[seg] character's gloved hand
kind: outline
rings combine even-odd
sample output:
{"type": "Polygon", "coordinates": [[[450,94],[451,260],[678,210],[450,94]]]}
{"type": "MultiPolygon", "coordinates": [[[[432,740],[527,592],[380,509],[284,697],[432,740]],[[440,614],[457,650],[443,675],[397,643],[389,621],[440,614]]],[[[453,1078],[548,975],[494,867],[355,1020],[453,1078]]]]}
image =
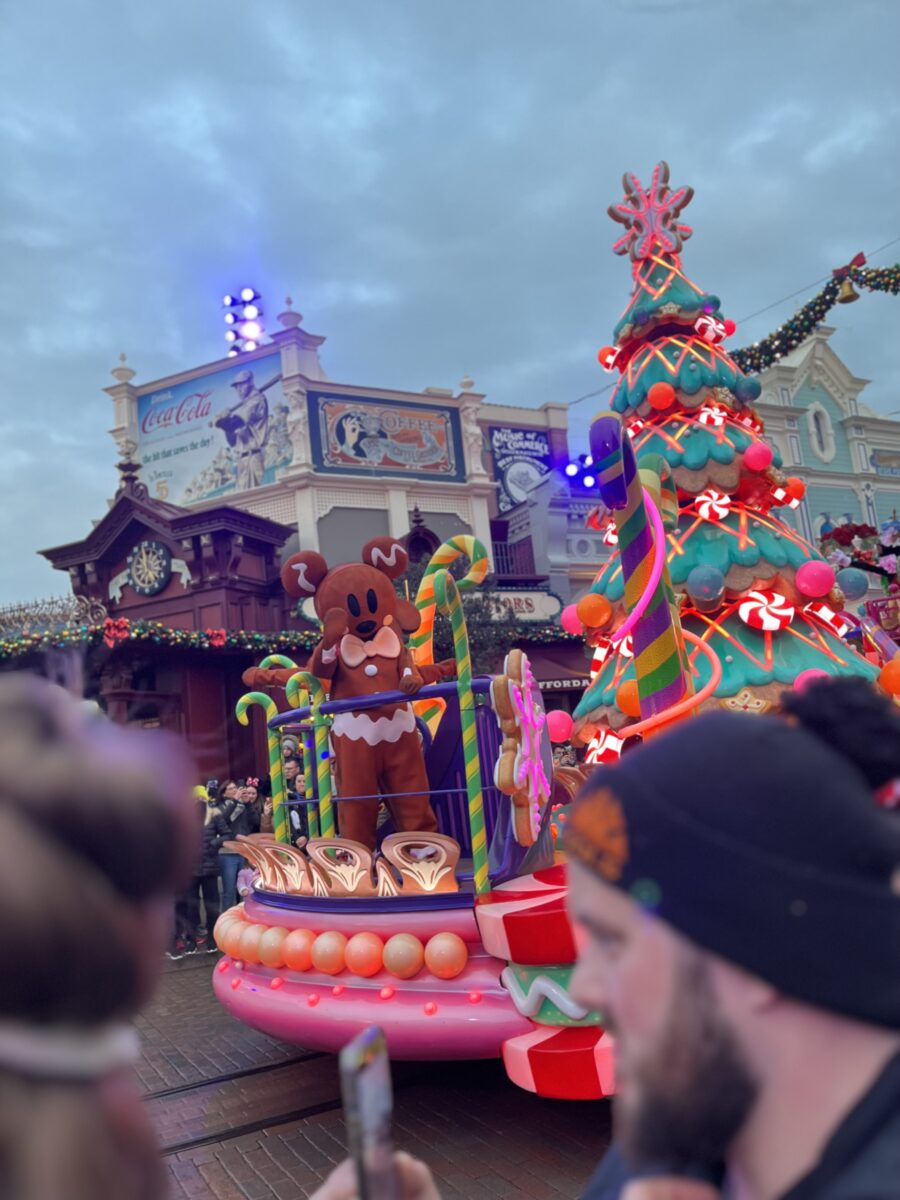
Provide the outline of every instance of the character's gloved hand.
{"type": "Polygon", "coordinates": [[[331,608],[325,615],[323,623],[323,641],[325,645],[329,649],[336,645],[348,630],[347,616],[344,610],[340,608],[331,608]]]}

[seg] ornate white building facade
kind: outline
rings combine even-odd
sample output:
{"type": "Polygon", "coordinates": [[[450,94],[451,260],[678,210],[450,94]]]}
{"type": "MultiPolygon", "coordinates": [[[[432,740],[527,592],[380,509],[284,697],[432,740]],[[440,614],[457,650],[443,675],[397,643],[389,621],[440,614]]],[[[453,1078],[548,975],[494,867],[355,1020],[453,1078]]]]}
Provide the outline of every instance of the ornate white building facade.
{"type": "Polygon", "coordinates": [[[410,531],[410,514],[417,508],[427,527],[443,539],[458,533],[473,533],[492,553],[492,521],[525,495],[528,487],[567,460],[565,407],[549,404],[536,409],[489,404],[467,376],[457,391],[435,388],[411,392],[336,383],[327,378],[318,353],[326,338],[308,333],[290,304],[270,342],[257,350],[142,385],[134,385],[134,371],[123,362],[112,371],[117,383],[106,390],[114,405],[112,436],[122,456],[140,464],[142,479],[154,497],[200,509],[224,502],[297,529],[284,553],[311,548],[339,558],[353,555],[372,536],[402,537],[410,531]]]}

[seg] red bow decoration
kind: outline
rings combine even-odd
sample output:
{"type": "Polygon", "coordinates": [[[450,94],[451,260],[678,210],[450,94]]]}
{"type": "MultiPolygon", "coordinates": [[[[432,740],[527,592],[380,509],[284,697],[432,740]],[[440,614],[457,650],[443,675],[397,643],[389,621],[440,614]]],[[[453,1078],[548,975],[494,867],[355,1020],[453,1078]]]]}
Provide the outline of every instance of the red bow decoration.
{"type": "Polygon", "coordinates": [[[220,648],[225,645],[226,637],[226,632],[224,628],[220,629],[207,628],[206,633],[209,644],[212,648],[220,648]]]}
{"type": "Polygon", "coordinates": [[[259,778],[248,777],[245,781],[245,786],[250,786],[258,788],[259,784],[259,778]]]}
{"type": "Polygon", "coordinates": [[[847,277],[852,268],[861,268],[865,266],[867,261],[864,253],[859,252],[846,265],[833,270],[833,277],[837,280],[841,280],[847,277]]]}
{"type": "Polygon", "coordinates": [[[126,640],[129,635],[130,621],[126,618],[122,617],[120,618],[107,618],[104,622],[103,628],[104,632],[103,642],[111,649],[114,648],[117,642],[126,640]]]}

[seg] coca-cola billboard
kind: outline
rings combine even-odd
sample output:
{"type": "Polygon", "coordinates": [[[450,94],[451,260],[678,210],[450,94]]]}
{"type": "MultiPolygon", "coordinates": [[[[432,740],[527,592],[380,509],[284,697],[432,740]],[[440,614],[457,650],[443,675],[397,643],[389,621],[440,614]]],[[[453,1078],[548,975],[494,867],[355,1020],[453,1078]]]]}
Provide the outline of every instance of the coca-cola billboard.
{"type": "Polygon", "coordinates": [[[256,358],[242,358],[197,377],[144,388],[138,394],[138,455],[142,477],[153,497],[177,504],[186,505],[273,483],[278,470],[291,462],[291,448],[287,427],[287,410],[281,384],[280,353],[276,350],[256,358]]]}

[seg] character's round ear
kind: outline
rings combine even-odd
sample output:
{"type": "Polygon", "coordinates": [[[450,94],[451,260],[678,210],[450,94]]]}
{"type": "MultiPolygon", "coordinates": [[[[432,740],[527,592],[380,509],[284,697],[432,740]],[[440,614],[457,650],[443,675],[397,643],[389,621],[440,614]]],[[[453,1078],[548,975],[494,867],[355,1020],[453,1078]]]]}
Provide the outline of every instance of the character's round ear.
{"type": "Polygon", "coordinates": [[[313,596],[328,571],[327,562],[321,554],[311,551],[307,551],[291,555],[281,568],[281,580],[287,594],[293,598],[300,599],[313,596]]]}
{"type": "Polygon", "coordinates": [[[387,537],[378,537],[368,542],[364,547],[362,553],[362,561],[367,564],[381,571],[391,579],[396,579],[404,574],[408,565],[408,556],[406,550],[397,540],[387,537]]]}

